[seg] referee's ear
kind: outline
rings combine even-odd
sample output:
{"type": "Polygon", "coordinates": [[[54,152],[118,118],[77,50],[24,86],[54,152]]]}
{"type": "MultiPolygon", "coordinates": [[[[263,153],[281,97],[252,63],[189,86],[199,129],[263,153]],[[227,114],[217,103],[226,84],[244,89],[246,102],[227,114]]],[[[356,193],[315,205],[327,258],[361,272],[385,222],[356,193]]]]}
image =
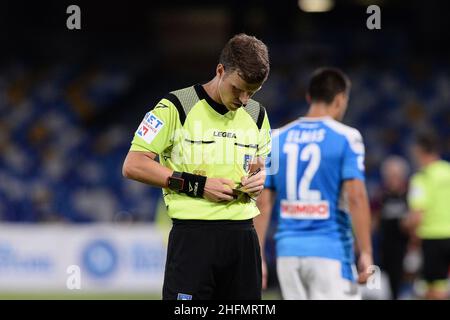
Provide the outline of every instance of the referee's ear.
{"type": "Polygon", "coordinates": [[[219,63],[216,68],[216,75],[220,77],[225,73],[225,69],[223,65],[220,63],[219,63]]]}

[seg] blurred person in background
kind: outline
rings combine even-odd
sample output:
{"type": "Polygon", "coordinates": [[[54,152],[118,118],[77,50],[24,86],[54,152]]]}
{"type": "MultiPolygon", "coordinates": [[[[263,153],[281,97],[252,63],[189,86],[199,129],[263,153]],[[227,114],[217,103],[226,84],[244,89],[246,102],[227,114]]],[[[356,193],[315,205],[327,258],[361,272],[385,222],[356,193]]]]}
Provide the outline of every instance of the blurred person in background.
{"type": "Polygon", "coordinates": [[[367,270],[373,263],[370,233],[370,210],[365,186],[364,163],[365,149],[360,131],[341,123],[347,108],[351,83],[347,76],[340,69],[330,68],[320,68],[314,72],[310,80],[306,98],[310,106],[306,115],[275,131],[272,137],[273,141],[279,142],[279,151],[273,145],[271,161],[279,157],[279,171],[267,176],[265,187],[258,201],[261,214],[255,221],[260,241],[260,246],[264,247],[265,235],[273,206],[279,215],[277,232],[275,236],[277,256],[277,271],[283,298],[287,300],[295,300],[362,299],[357,283],[365,283],[370,275],[367,270]],[[357,275],[354,254],[352,224],[355,232],[359,254],[357,275]]]}
{"type": "Polygon", "coordinates": [[[399,293],[404,275],[403,268],[403,262],[407,250],[408,240],[408,233],[402,228],[401,223],[408,212],[407,197],[409,166],[406,160],[399,156],[389,156],[383,162],[381,166],[381,175],[382,181],[380,191],[375,202],[376,204],[375,215],[379,220],[378,224],[380,235],[380,249],[381,267],[388,274],[391,296],[392,299],[398,299],[399,293]]]}
{"type": "Polygon", "coordinates": [[[413,158],[419,170],[412,176],[408,196],[408,203],[411,211],[404,221],[404,226],[412,233],[421,239],[423,261],[422,276],[427,284],[426,299],[447,299],[448,295],[450,258],[450,163],[441,159],[438,135],[430,131],[421,131],[416,136],[412,148],[413,158]]]}
{"type": "Polygon", "coordinates": [[[269,74],[269,57],[266,45],[255,37],[239,34],[230,39],[223,49],[213,79],[204,85],[199,84],[169,93],[147,114],[135,133],[130,150],[123,165],[123,173],[125,177],[162,188],[168,214],[172,219],[173,224],[169,239],[163,289],[163,300],[261,299],[261,255],[256,232],[253,226],[253,219],[259,212],[254,202],[263,188],[265,178],[264,159],[270,151],[270,127],[266,111],[260,104],[251,98],[262,86],[269,74]],[[241,194],[235,194],[232,189],[240,185],[241,194]],[[158,154],[160,163],[155,160],[158,154]]]}

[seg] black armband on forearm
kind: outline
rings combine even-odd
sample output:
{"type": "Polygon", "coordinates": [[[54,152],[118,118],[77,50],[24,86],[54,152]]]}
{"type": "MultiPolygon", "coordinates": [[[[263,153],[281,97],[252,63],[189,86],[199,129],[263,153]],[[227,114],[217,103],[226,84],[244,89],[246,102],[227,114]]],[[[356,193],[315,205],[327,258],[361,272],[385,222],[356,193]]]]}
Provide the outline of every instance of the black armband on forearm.
{"type": "Polygon", "coordinates": [[[182,177],[184,180],[184,184],[183,188],[181,192],[185,193],[189,196],[202,198],[203,196],[205,186],[207,178],[207,177],[199,175],[196,175],[185,172],[182,173],[182,177]]]}
{"type": "Polygon", "coordinates": [[[203,197],[204,189],[206,182],[207,177],[199,175],[192,174],[185,172],[174,172],[172,176],[168,180],[168,185],[169,189],[179,192],[185,193],[187,195],[191,197],[196,197],[201,198],[203,197]]]}

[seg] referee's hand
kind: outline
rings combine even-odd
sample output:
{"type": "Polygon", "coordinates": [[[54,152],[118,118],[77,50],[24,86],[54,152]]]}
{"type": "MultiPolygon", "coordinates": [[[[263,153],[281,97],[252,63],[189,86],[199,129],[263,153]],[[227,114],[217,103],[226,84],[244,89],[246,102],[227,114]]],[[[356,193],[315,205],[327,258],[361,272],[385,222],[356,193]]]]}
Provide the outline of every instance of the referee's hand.
{"type": "Polygon", "coordinates": [[[249,193],[253,198],[257,197],[262,191],[264,187],[265,177],[266,179],[266,173],[265,169],[261,169],[260,171],[255,174],[248,177],[243,177],[241,180],[242,185],[245,192],[249,193]]]}
{"type": "Polygon", "coordinates": [[[234,200],[232,188],[234,187],[234,182],[228,179],[222,178],[207,178],[206,183],[204,189],[203,197],[208,200],[213,202],[228,201],[234,200]]]}

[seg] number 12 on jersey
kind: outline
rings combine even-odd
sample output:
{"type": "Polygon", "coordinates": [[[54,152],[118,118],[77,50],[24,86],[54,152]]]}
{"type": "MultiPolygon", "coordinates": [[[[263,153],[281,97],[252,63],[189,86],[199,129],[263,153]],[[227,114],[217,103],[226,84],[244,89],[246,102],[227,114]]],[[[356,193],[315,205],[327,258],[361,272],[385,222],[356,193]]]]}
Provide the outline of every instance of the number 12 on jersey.
{"type": "Polygon", "coordinates": [[[314,190],[310,189],[311,183],[320,165],[321,157],[321,151],[319,146],[315,143],[307,144],[300,152],[300,148],[299,144],[293,143],[288,143],[284,145],[283,152],[287,155],[286,176],[286,189],[287,199],[281,200],[281,217],[295,219],[327,219],[329,216],[329,206],[328,201],[321,200],[321,194],[320,190],[314,190]],[[304,162],[308,162],[302,176],[297,182],[298,168],[298,161],[304,162]]]}

